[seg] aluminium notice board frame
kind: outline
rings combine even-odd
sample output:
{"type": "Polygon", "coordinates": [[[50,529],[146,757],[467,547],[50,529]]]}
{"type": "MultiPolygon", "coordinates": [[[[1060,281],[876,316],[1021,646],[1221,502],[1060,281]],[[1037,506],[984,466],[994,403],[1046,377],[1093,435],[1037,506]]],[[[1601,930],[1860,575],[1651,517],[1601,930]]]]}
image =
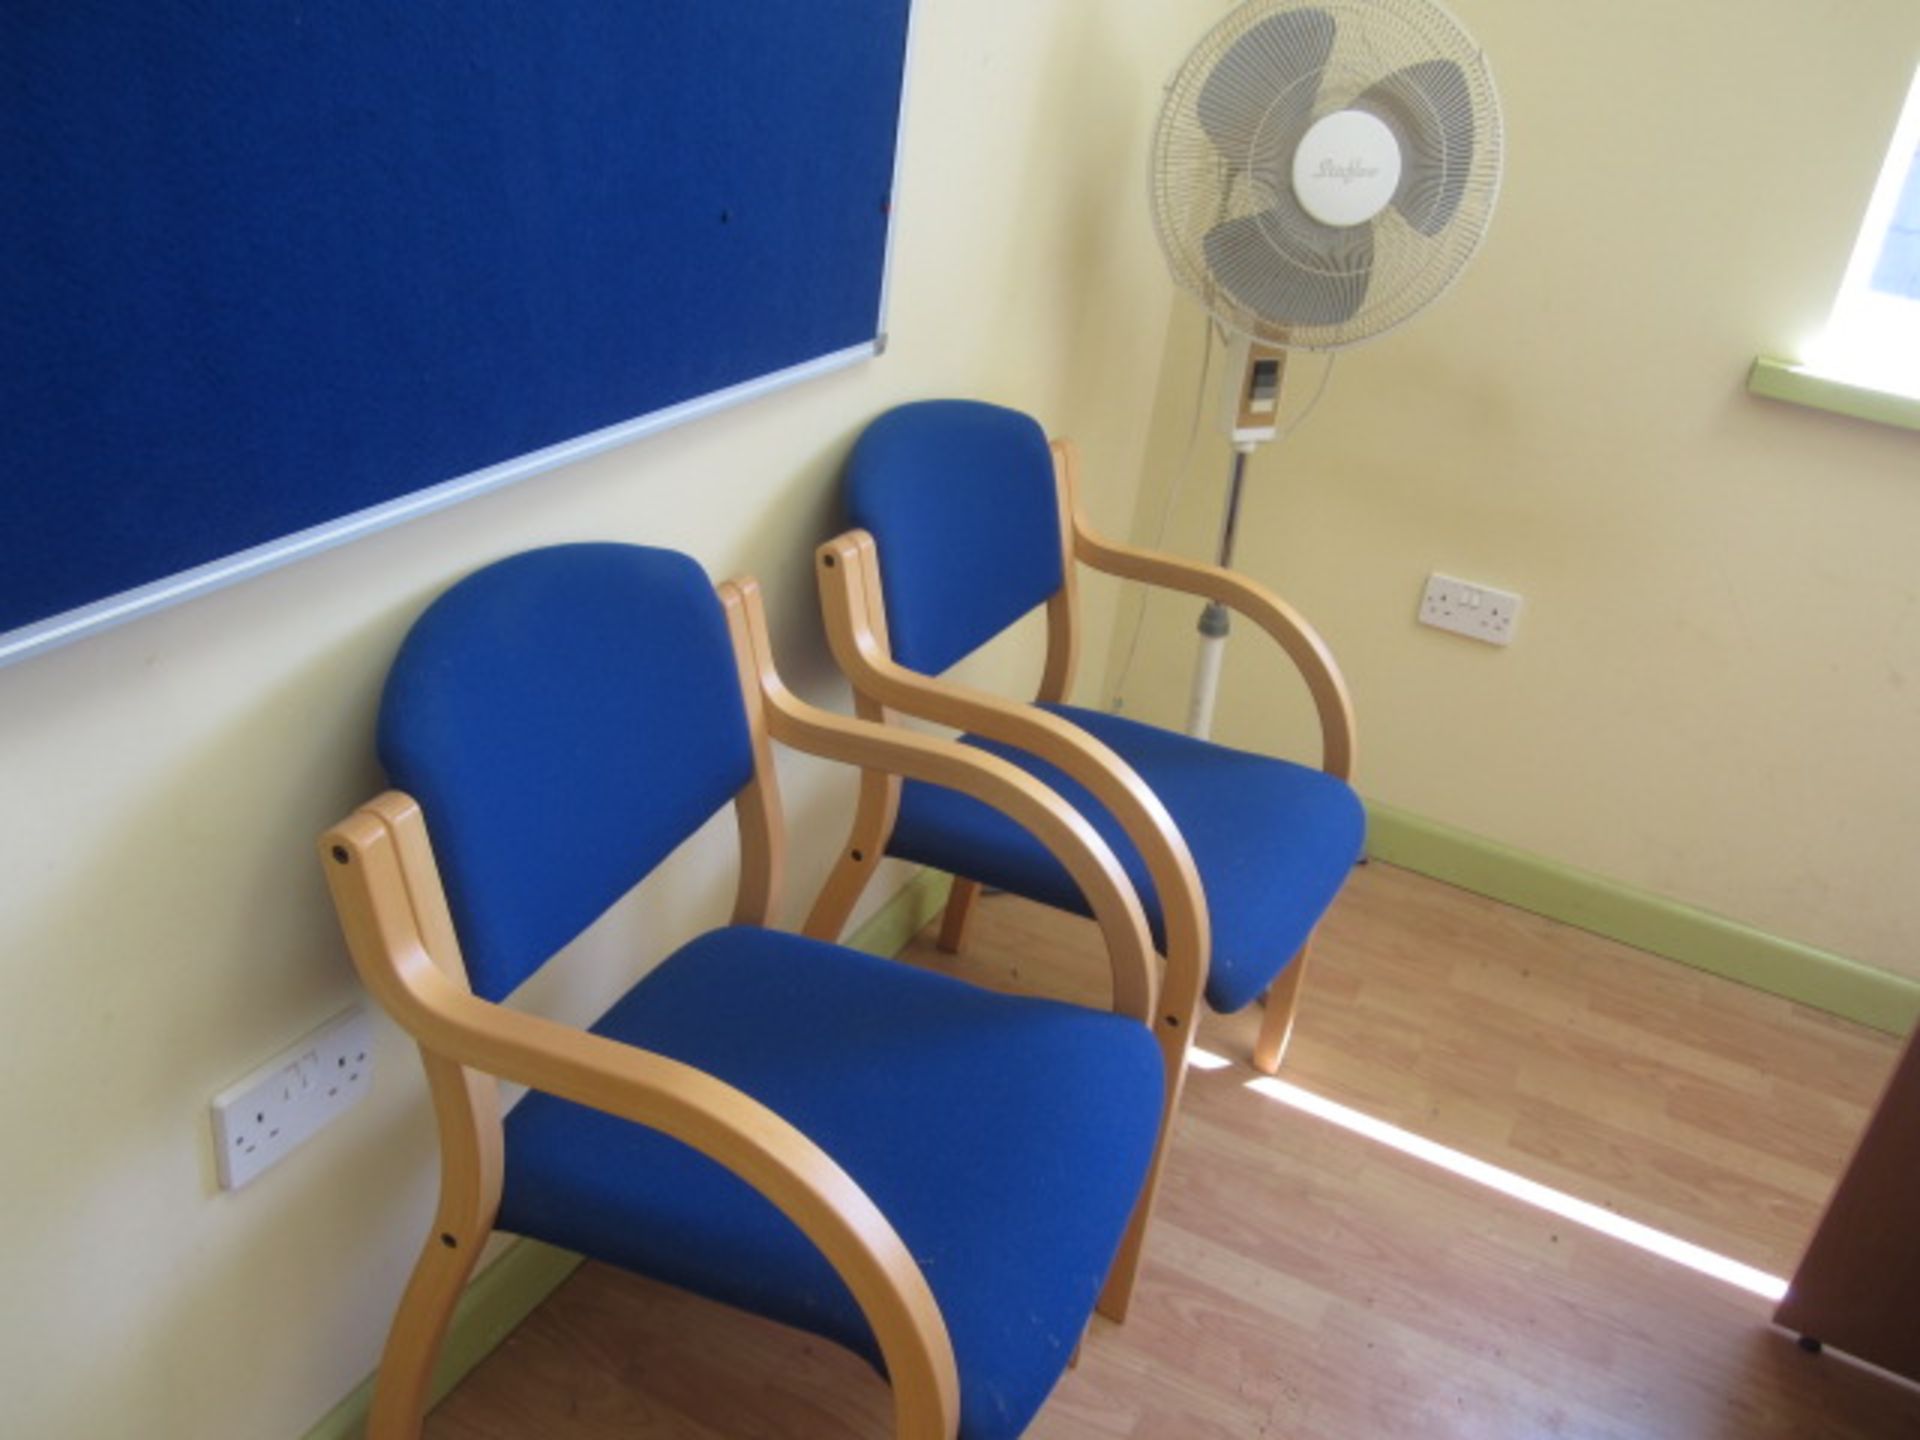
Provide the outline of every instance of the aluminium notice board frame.
{"type": "Polygon", "coordinates": [[[758,0],[749,8],[692,0],[458,0],[223,3],[219,0],[21,0],[0,10],[0,506],[0,665],[881,351],[911,0],[758,0]]]}

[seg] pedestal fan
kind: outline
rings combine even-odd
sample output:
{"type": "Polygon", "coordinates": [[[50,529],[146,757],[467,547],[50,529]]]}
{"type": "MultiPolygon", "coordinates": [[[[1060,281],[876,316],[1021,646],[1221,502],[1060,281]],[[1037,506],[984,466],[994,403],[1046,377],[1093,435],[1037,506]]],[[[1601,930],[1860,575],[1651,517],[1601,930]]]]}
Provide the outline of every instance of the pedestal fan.
{"type": "MultiPolygon", "coordinates": [[[[1169,85],[1151,148],[1151,205],[1156,230],[1173,276],[1233,337],[1240,362],[1229,428],[1235,454],[1218,549],[1219,564],[1230,565],[1248,456],[1275,432],[1285,357],[1292,350],[1333,351],[1382,334],[1407,321],[1451,286],[1484,237],[1497,195],[1502,163],[1502,124],[1497,96],[1485,56],[1453,17],[1430,0],[1249,0],[1229,12],[1193,49],[1169,85]]],[[[1227,629],[1226,611],[1210,604],[1204,613],[1187,729],[1198,736],[1209,732],[1227,629]]]]}

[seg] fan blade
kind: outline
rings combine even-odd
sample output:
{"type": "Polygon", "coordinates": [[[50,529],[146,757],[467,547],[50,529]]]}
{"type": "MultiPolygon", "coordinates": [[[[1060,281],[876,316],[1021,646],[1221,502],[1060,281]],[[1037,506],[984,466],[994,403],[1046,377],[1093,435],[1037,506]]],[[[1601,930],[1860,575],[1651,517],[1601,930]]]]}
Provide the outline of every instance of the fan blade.
{"type": "Polygon", "coordinates": [[[1334,227],[1318,224],[1287,195],[1266,212],[1221,223],[1205,235],[1204,246],[1208,269],[1217,284],[1240,305],[1274,326],[1286,327],[1339,324],[1354,316],[1365,299],[1373,258],[1371,226],[1334,227]]]}
{"type": "Polygon", "coordinates": [[[1456,61],[1435,58],[1394,72],[1359,96],[1353,107],[1375,115],[1393,131],[1402,149],[1402,175],[1392,203],[1412,227],[1429,236],[1437,234],[1452,217],[1462,197],[1473,158],[1476,137],[1472,101],[1464,73],[1456,61]]]}
{"type": "Polygon", "coordinates": [[[1292,137],[1308,123],[1335,36],[1335,22],[1325,10],[1304,9],[1278,13],[1254,25],[1230,45],[1215,63],[1196,101],[1197,118],[1223,156],[1237,166],[1248,166],[1254,139],[1266,125],[1292,137]]]}

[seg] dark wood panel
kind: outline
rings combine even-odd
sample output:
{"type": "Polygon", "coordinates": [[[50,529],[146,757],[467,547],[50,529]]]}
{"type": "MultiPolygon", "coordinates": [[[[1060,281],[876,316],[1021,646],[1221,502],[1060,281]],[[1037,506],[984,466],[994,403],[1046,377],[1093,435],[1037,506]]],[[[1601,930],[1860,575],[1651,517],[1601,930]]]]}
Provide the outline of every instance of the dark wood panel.
{"type": "Polygon", "coordinates": [[[1792,1281],[1791,1287],[1776,1316],[1780,1324],[1920,1382],[1920,1033],[1912,1037],[1792,1281]]]}

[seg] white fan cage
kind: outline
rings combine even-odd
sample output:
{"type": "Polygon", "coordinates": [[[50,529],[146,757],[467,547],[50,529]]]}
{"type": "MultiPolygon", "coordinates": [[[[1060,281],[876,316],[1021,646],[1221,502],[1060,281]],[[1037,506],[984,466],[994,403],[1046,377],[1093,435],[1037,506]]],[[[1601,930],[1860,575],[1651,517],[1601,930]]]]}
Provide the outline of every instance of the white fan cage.
{"type": "Polygon", "coordinates": [[[1195,46],[1169,84],[1150,152],[1150,199],[1155,228],[1173,277],[1231,331],[1291,349],[1334,350],[1372,338],[1401,325],[1447,290],[1478,251],[1499,194],[1504,133],[1498,96],[1486,56],[1453,16],[1431,0],[1250,0],[1229,13],[1195,46]],[[1385,115],[1410,155],[1395,203],[1360,225],[1333,228],[1312,220],[1292,197],[1292,155],[1306,129],[1325,115],[1354,107],[1385,115]]]}

